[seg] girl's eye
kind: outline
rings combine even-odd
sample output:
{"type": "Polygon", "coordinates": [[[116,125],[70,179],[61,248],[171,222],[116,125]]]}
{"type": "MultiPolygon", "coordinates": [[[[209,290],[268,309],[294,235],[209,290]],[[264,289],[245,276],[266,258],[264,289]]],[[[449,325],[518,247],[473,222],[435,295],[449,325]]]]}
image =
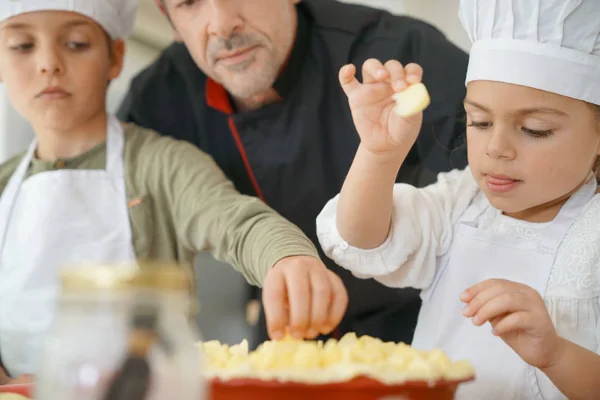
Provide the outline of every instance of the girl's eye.
{"type": "Polygon", "coordinates": [[[554,133],[553,132],[552,130],[534,130],[523,127],[520,129],[527,135],[533,138],[545,138],[550,136],[554,133]]]}
{"type": "Polygon", "coordinates": [[[492,126],[492,123],[488,122],[477,122],[473,121],[467,124],[468,127],[473,127],[477,129],[486,129],[492,126]]]}

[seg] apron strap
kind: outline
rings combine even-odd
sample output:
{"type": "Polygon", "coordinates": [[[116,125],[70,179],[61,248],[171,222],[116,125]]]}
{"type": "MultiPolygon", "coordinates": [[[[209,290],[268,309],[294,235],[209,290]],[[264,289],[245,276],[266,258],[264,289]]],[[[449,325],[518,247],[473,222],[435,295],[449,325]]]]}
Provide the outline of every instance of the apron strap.
{"type": "Polygon", "coordinates": [[[112,114],[108,114],[107,120],[106,165],[106,172],[110,175],[116,177],[124,177],[124,132],[121,124],[117,117],[112,114]]]}
{"type": "Polygon", "coordinates": [[[484,193],[480,190],[479,190],[469,205],[461,215],[458,220],[465,223],[476,221],[490,205],[486,198],[484,193]]]}
{"type": "Polygon", "coordinates": [[[24,179],[32,159],[33,159],[37,145],[37,140],[34,139],[14,172],[10,178],[0,197],[0,221],[8,221],[4,226],[0,226],[0,250],[4,248],[5,241],[10,219],[10,216],[14,208],[15,202],[18,196],[20,187],[24,179]]]}
{"type": "Polygon", "coordinates": [[[567,232],[588,203],[596,194],[598,185],[595,176],[591,175],[588,180],[576,193],[572,195],[562,207],[556,217],[544,231],[545,240],[540,241],[539,247],[541,251],[552,254],[556,252],[567,232]]]}

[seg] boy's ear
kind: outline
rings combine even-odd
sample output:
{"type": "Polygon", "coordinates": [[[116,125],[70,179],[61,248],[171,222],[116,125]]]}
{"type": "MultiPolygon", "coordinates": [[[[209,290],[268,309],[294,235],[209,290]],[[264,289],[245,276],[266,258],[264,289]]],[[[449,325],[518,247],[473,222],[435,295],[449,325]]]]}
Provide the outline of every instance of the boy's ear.
{"type": "Polygon", "coordinates": [[[126,48],[125,41],[122,39],[112,40],[111,47],[110,65],[109,67],[108,76],[109,80],[114,80],[119,76],[122,71],[124,63],[125,49],[126,48]]]}

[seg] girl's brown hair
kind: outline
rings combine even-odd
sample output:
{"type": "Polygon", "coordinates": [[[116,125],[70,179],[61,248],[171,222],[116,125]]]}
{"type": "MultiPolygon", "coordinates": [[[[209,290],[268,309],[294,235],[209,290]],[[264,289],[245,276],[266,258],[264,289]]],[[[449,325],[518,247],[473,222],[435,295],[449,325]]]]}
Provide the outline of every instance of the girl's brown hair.
{"type": "MultiPolygon", "coordinates": [[[[597,155],[595,162],[594,161],[593,171],[595,175],[598,182],[600,183],[600,154],[598,157],[597,155]]],[[[592,104],[591,106],[595,109],[597,115],[598,121],[598,125],[600,128],[600,105],[596,105],[592,104]]]]}

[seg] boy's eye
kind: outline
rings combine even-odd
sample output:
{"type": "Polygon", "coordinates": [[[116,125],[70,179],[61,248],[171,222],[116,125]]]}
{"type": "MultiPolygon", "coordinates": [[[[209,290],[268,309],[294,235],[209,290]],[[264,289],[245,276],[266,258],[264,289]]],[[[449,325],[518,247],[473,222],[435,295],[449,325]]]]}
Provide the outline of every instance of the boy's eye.
{"type": "Polygon", "coordinates": [[[67,45],[70,49],[75,50],[84,50],[88,48],[89,47],[89,43],[82,42],[78,42],[72,41],[73,42],[68,42],[67,45]]]}
{"type": "Polygon", "coordinates": [[[27,51],[33,48],[33,43],[21,43],[17,44],[9,46],[9,49],[13,51],[15,51],[22,52],[27,51]]]}

